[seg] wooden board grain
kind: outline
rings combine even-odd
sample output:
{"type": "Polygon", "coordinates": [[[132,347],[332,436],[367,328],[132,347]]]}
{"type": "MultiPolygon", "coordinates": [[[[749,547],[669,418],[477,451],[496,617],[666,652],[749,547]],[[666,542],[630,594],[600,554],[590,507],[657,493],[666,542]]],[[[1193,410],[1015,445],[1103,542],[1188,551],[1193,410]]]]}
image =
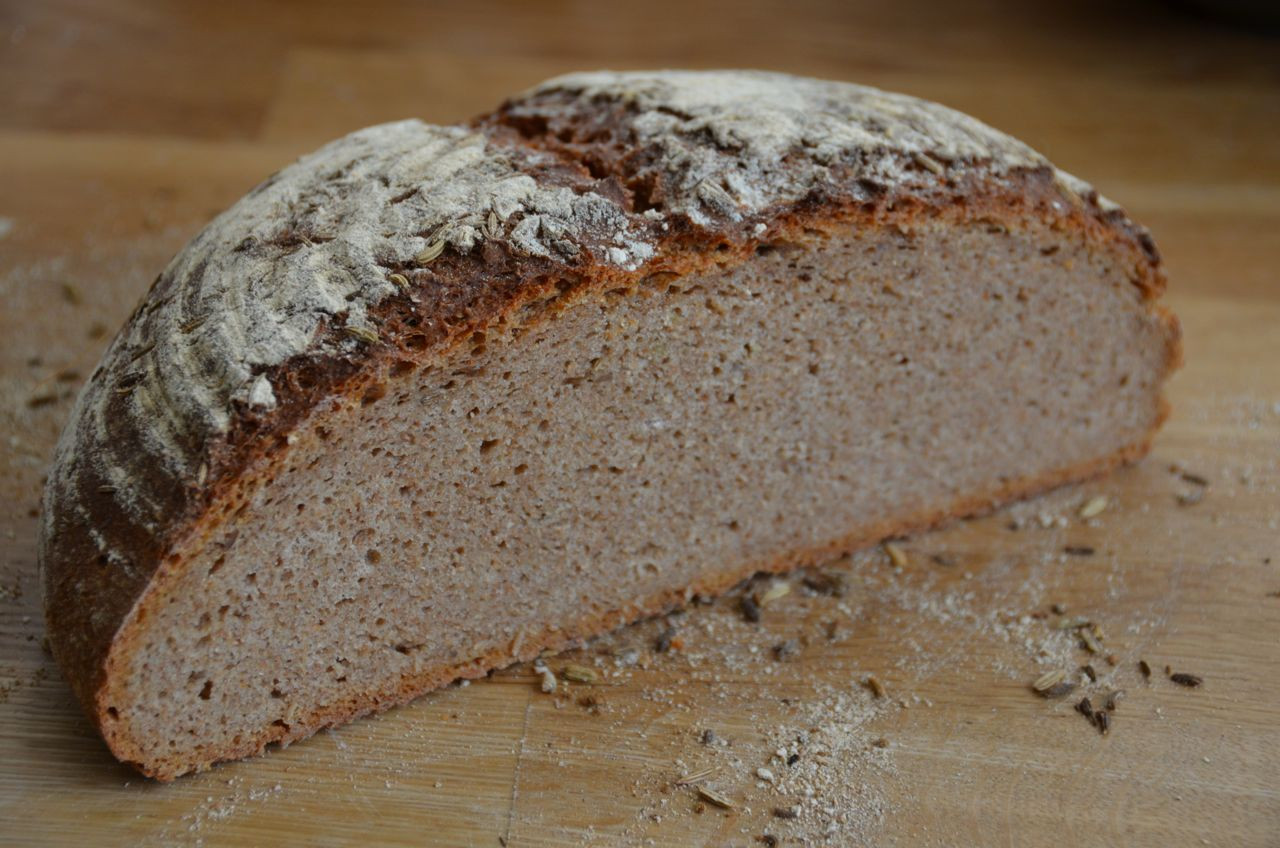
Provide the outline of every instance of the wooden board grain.
{"type": "Polygon", "coordinates": [[[995,2],[958,10],[947,4],[647,5],[642,11],[514,4],[478,9],[413,4],[276,6],[53,3],[4,8],[0,84],[0,541],[0,845],[308,844],[507,845],[758,845],[767,833],[785,844],[1280,846],[1280,470],[1280,99],[1274,45],[1262,36],[1183,19],[1155,7],[1035,9],[995,2]],[[1171,385],[1174,413],[1146,462],[1117,474],[903,542],[908,562],[899,569],[878,549],[818,571],[845,576],[842,597],[818,593],[795,576],[757,625],[743,621],[732,598],[619,632],[549,664],[586,663],[602,678],[545,695],[526,665],[251,760],[163,786],[116,765],[90,730],[42,647],[34,536],[42,474],[75,392],[156,271],[208,218],[288,159],[358,125],[410,115],[456,121],[547,75],[586,66],[763,66],[867,82],[945,100],[1018,134],[1094,181],[1152,227],[1169,263],[1173,305],[1185,324],[1187,364],[1171,385]],[[1044,670],[1089,662],[1103,678],[1083,690],[1099,703],[1114,687],[1126,691],[1105,738],[1071,708],[1077,698],[1044,701],[1027,688],[1044,670]],[[1114,668],[1054,625],[1063,616],[1085,616],[1101,627],[1114,668]],[[706,772],[698,781],[733,802],[732,811],[708,803],[679,779],[706,772]],[[1164,665],[1205,678],[1195,690],[1168,681],[1164,665]],[[1094,519],[1079,518],[1080,504],[1104,494],[1109,505],[1094,519]],[[657,637],[669,631],[676,647],[657,653],[657,637]],[[1139,657],[1156,669],[1149,683],[1136,670],[1139,657]],[[886,688],[881,699],[864,683],[871,674],[886,688]],[[795,807],[798,820],[777,819],[773,809],[795,807]],[[1204,492],[1181,472],[1207,477],[1204,492]]]}

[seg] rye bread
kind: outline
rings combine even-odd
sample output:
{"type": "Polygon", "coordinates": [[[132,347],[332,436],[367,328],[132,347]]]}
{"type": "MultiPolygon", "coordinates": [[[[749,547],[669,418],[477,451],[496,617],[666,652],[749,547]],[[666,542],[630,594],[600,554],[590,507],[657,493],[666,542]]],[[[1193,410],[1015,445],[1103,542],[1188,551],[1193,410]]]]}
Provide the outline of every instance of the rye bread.
{"type": "Polygon", "coordinates": [[[546,82],[466,126],[434,127],[413,120],[357,131],[272,176],[202,231],[159,276],[83,389],[57,448],[44,499],[40,552],[50,646],[85,710],[117,757],[162,780],[301,738],[323,728],[725,588],[758,570],[780,571],[1102,471],[1143,455],[1166,413],[1161,386],[1181,357],[1177,321],[1156,303],[1165,283],[1152,239],[1117,207],[1019,142],[939,105],[847,84],[752,72],[579,74],[546,82]]]}

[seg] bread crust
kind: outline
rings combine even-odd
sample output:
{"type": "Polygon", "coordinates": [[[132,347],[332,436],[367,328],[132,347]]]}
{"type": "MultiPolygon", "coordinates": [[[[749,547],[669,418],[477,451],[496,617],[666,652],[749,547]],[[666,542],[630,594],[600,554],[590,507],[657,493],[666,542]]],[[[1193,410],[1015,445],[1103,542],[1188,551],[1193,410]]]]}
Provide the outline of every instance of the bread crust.
{"type": "Polygon", "coordinates": [[[624,79],[609,98],[593,83],[548,83],[472,123],[490,156],[500,155],[539,186],[603,196],[622,213],[629,233],[643,233],[643,261],[617,262],[597,233],[583,231],[565,252],[540,256],[522,247],[515,230],[466,251],[448,245],[426,268],[389,261],[386,273],[403,275],[412,284],[364,304],[367,317],[378,330],[375,342],[355,337],[341,314],[319,319],[304,350],[256,369],[254,390],[265,380],[271,404],[256,403],[254,394],[230,398],[222,429],[181,431],[166,444],[181,462],[146,461],[156,450],[156,411],[131,402],[130,368],[179,324],[163,313],[202,283],[167,271],[158,278],[86,386],[64,434],[45,498],[39,556],[45,590],[47,630],[54,655],[88,715],[118,758],[161,780],[307,736],[319,729],[405,701],[458,677],[478,677],[486,671],[677,605],[693,594],[717,594],[757,571],[781,571],[1096,474],[1145,454],[1159,421],[1141,442],[1098,460],[975,494],[769,562],[739,564],[700,584],[528,639],[518,656],[500,652],[423,672],[388,691],[359,692],[286,728],[269,726],[232,749],[210,751],[204,763],[148,759],[119,728],[110,710],[111,690],[145,623],[149,602],[201,547],[288,460],[290,435],[302,426],[321,426],[328,411],[374,392],[398,363],[440,363],[489,327],[552,320],[558,310],[603,291],[633,288],[656,275],[678,277],[748,262],[761,243],[797,242],[849,229],[906,233],[926,224],[1018,228],[1043,225],[1120,260],[1147,306],[1166,327],[1165,374],[1182,361],[1177,320],[1156,303],[1165,283],[1150,235],[1097,193],[1020,148],[1013,155],[993,142],[987,158],[945,160],[944,152],[923,153],[907,145],[860,152],[826,166],[824,182],[767,198],[755,209],[737,211],[698,201],[668,166],[671,153],[642,132],[650,108],[637,107],[624,79]],[[86,458],[108,449],[143,457],[130,466],[127,491],[86,458]],[[882,186],[867,179],[866,159],[873,156],[892,163],[903,178],[882,186]],[[103,400],[94,419],[93,393],[103,400]]]}

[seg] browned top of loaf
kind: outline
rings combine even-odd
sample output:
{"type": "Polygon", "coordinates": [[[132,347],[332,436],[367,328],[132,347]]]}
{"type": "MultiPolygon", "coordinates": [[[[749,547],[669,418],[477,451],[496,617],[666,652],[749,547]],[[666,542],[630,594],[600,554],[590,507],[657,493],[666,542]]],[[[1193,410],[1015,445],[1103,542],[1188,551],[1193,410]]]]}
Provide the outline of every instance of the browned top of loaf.
{"type": "Polygon", "coordinates": [[[467,126],[436,127],[413,120],[361,129],[273,175],[213,222],[173,259],[110,346],[79,398],[59,443],[45,496],[41,548],[51,641],[81,698],[91,703],[109,642],[160,563],[218,513],[237,507],[244,483],[283,456],[291,428],[321,405],[365,391],[400,360],[434,358],[549,292],[628,283],[643,276],[741,260],[758,244],[798,228],[860,219],[868,226],[901,224],[921,215],[989,216],[997,223],[1030,214],[1053,218],[1095,240],[1133,252],[1134,282],[1154,298],[1162,284],[1151,239],[1116,207],[1021,143],[967,116],[931,103],[850,84],[743,71],[578,74],[543,83],[467,126]]]}

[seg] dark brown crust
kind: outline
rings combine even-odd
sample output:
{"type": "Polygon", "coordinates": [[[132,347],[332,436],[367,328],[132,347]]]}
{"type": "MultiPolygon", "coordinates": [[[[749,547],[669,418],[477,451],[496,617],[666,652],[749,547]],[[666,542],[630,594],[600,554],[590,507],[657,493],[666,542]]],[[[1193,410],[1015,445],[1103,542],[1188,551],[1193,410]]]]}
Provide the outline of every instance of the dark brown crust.
{"type": "MultiPolygon", "coordinates": [[[[327,397],[360,397],[383,381],[399,361],[422,365],[441,360],[486,328],[503,323],[524,323],[555,311],[546,304],[553,295],[562,305],[601,290],[632,287],[653,274],[683,275],[746,262],[760,243],[806,240],[808,231],[911,229],[930,221],[1017,229],[1033,220],[1122,260],[1132,281],[1168,329],[1167,372],[1181,363],[1177,319],[1154,303],[1165,287],[1157,253],[1148,233],[1119,212],[1102,210],[1096,195],[1080,197],[1063,187],[1050,167],[1022,170],[995,182],[978,167],[935,181],[927,190],[906,194],[889,187],[869,194],[865,187],[836,183],[830,189],[745,221],[704,228],[677,217],[659,242],[656,261],[632,273],[594,260],[588,253],[570,265],[518,255],[497,244],[471,257],[448,254],[432,266],[436,298],[392,297],[377,308],[383,338],[356,358],[318,353],[342,328],[319,327],[313,351],[267,371],[279,403],[268,415],[238,406],[226,440],[206,446],[208,479],[177,486],[160,474],[144,482],[171,517],[163,536],[148,534],[131,521],[101,482],[86,475],[75,482],[89,508],[88,521],[64,523],[45,549],[47,627],[55,656],[87,712],[118,757],[163,780],[204,764],[146,761],[107,714],[112,673],[130,652],[149,598],[259,486],[267,484],[285,460],[287,438],[327,397]],[[89,532],[94,527],[114,548],[131,552],[129,569],[105,561],[89,532]],[[758,236],[749,227],[758,222],[766,227],[758,236]]],[[[617,145],[549,141],[547,136],[509,125],[502,110],[475,122],[497,144],[553,151],[560,164],[528,166],[539,179],[614,195],[631,210],[661,198],[662,185],[636,182],[634,162],[619,156],[617,145]]],[[[862,528],[818,551],[797,552],[774,563],[744,564],[694,591],[719,592],[756,570],[780,570],[915,529],[1104,470],[1145,453],[1147,442],[1090,464],[1010,486],[881,527],[862,528]]],[[[387,693],[364,693],[287,731],[272,727],[234,751],[210,752],[209,762],[251,754],[272,741],[300,738],[320,727],[401,702],[459,676],[476,676],[513,658],[497,655],[426,673],[387,693]]],[[[666,597],[577,626],[573,637],[586,637],[675,603],[666,597]]],[[[148,307],[168,295],[174,281],[161,278],[130,321],[146,321],[148,307]]],[[[127,425],[117,437],[143,447],[146,434],[127,425]]],[[[615,115],[614,137],[625,137],[625,115],[615,115]]]]}

